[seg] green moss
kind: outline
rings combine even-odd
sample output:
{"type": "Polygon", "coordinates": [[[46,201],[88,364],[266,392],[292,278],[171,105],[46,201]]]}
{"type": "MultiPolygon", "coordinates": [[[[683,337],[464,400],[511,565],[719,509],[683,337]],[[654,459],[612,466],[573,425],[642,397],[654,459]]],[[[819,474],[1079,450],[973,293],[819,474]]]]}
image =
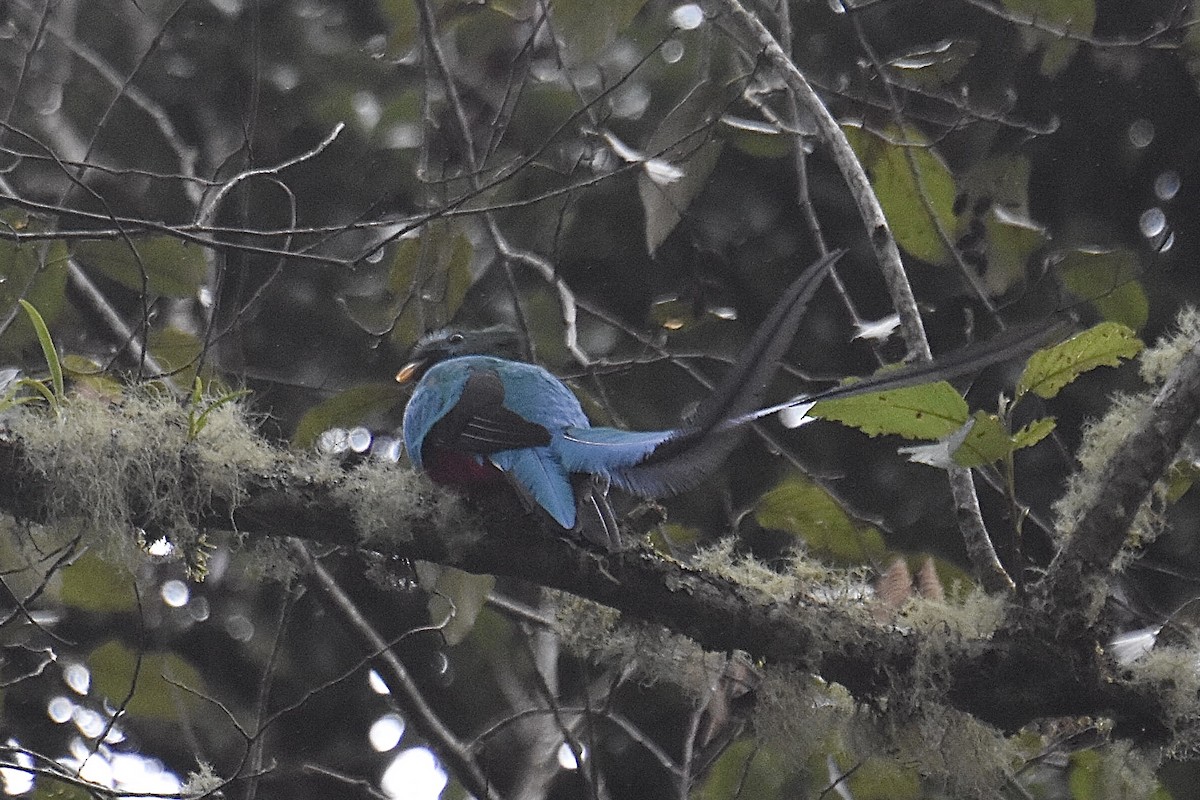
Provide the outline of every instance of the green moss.
{"type": "Polygon", "coordinates": [[[435,486],[423,475],[406,468],[386,462],[368,462],[344,475],[334,491],[334,497],[351,509],[356,527],[364,544],[370,547],[385,542],[407,542],[413,539],[412,527],[418,523],[429,526],[443,534],[443,542],[452,554],[468,547],[478,539],[480,532],[454,494],[435,486]]]}

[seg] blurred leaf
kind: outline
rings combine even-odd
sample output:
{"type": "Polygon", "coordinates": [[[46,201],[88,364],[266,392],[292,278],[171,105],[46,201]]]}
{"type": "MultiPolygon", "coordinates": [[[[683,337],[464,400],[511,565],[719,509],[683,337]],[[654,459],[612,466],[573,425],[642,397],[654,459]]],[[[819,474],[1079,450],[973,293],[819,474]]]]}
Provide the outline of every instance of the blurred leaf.
{"type": "Polygon", "coordinates": [[[700,541],[701,529],[686,526],[676,523],[663,523],[652,530],[649,537],[651,545],[660,553],[670,554],[678,552],[680,549],[689,550],[697,546],[700,541]]]}
{"type": "Polygon", "coordinates": [[[922,194],[927,198],[937,220],[951,241],[957,240],[960,232],[960,221],[954,211],[956,192],[955,178],[941,158],[916,131],[886,130],[887,140],[858,126],[844,125],[843,130],[867,172],[897,242],[909,254],[933,264],[948,263],[950,257],[925,206],[919,199],[922,194]]]}
{"type": "Polygon", "coordinates": [[[120,398],[123,390],[121,383],[107,374],[99,364],[85,357],[73,354],[66,354],[62,360],[63,368],[65,372],[71,379],[76,389],[83,387],[99,396],[115,400],[120,398]]]}
{"type": "Polygon", "coordinates": [[[689,800],[728,800],[732,798],[753,798],[757,800],[777,800],[784,797],[783,788],[786,781],[796,771],[796,767],[758,740],[750,737],[744,737],[733,742],[714,763],[703,782],[692,790],[689,800]]]}
{"type": "Polygon", "coordinates": [[[618,35],[626,29],[645,4],[647,0],[607,0],[600,9],[590,0],[553,0],[553,21],[555,35],[564,43],[558,52],[573,65],[592,62],[599,53],[615,41],[618,35]]]}
{"type": "Polygon", "coordinates": [[[848,784],[853,800],[913,800],[922,796],[919,774],[914,764],[901,764],[889,759],[878,757],[871,757],[856,765],[856,769],[848,776],[848,784]]]}
{"type": "Polygon", "coordinates": [[[1050,241],[1046,229],[1032,221],[1000,207],[993,207],[988,213],[984,223],[987,240],[987,268],[984,276],[988,290],[995,296],[999,296],[1025,277],[1026,267],[1033,255],[1050,241]]]}
{"type": "Polygon", "coordinates": [[[166,720],[177,720],[189,708],[199,704],[197,696],[169,684],[165,677],[196,691],[203,691],[203,684],[198,671],[179,655],[169,652],[150,652],[143,654],[139,670],[137,664],[138,654],[117,640],[111,640],[90,652],[86,660],[92,675],[94,691],[105,697],[114,705],[122,701],[129,692],[137,673],[137,684],[127,709],[130,715],[166,720]]]}
{"type": "Polygon", "coordinates": [[[364,384],[342,392],[308,410],[300,420],[292,437],[293,446],[299,448],[311,448],[319,435],[325,431],[337,427],[352,427],[359,424],[370,415],[384,411],[401,403],[405,398],[399,386],[393,382],[364,384]]]}
{"type": "Polygon", "coordinates": [[[455,316],[473,282],[471,267],[474,259],[474,248],[462,226],[452,222],[436,221],[423,226],[419,237],[402,239],[393,254],[389,266],[387,290],[376,296],[343,296],[339,300],[351,318],[365,330],[379,336],[391,329],[390,340],[402,348],[410,347],[430,325],[443,324],[455,316]],[[437,310],[432,319],[426,318],[429,307],[437,310]]]}
{"type": "Polygon", "coordinates": [[[818,402],[808,414],[855,427],[872,436],[884,434],[898,435],[911,439],[939,439],[952,433],[965,423],[970,413],[966,402],[953,386],[943,381],[853,397],[818,402]]]}
{"type": "Polygon", "coordinates": [[[1144,290],[1137,279],[1139,270],[1136,254],[1126,249],[1106,250],[1079,249],[1069,252],[1058,264],[1064,285],[1075,294],[1091,302],[1104,319],[1121,323],[1139,331],[1148,319],[1149,303],[1144,290]]]}
{"type": "Polygon", "coordinates": [[[653,301],[648,316],[650,322],[668,331],[676,331],[696,322],[695,303],[674,295],[653,301]]]}
{"type": "Polygon", "coordinates": [[[419,17],[416,3],[411,0],[379,0],[378,9],[386,21],[388,26],[387,45],[384,55],[392,59],[404,56],[418,45],[419,17]]]}
{"type": "Polygon", "coordinates": [[[452,567],[441,567],[438,573],[429,598],[429,610],[432,624],[439,624],[444,620],[449,620],[441,630],[441,634],[447,645],[452,646],[462,641],[472,631],[478,615],[495,584],[495,576],[469,573],[452,567]]]}
{"type": "Polygon", "coordinates": [[[1167,474],[1167,500],[1174,503],[1190,490],[1200,475],[1200,463],[1191,459],[1180,459],[1173,464],[1167,474]]]}
{"type": "Polygon", "coordinates": [[[755,510],[755,519],[763,527],[790,533],[802,539],[814,553],[845,563],[858,564],[868,563],[879,558],[886,550],[882,537],[874,528],[859,528],[836,501],[820,486],[807,480],[790,477],[760,497],[755,510]]]}
{"type": "Polygon", "coordinates": [[[1131,329],[1118,323],[1104,322],[1055,346],[1037,351],[1031,357],[1017,385],[1016,395],[1018,399],[1030,391],[1046,399],[1053,398],[1064,387],[1086,372],[1101,366],[1119,366],[1122,360],[1134,357],[1144,346],[1131,329]]]}
{"type": "MultiPolygon", "coordinates": [[[[1055,29],[1062,28],[1081,35],[1092,35],[1096,19],[1096,9],[1094,0],[1056,0],[1050,4],[1042,0],[1001,0],[1003,7],[1007,10],[1035,22],[1055,29]]],[[[1042,31],[1027,24],[1018,24],[1017,27],[1029,50],[1042,49],[1041,71],[1043,75],[1053,76],[1065,68],[1078,48],[1079,41],[1061,36],[1049,31],[1042,31]]]]}
{"type": "Polygon", "coordinates": [[[93,554],[87,553],[62,570],[61,598],[64,603],[87,612],[100,613],[116,613],[132,611],[137,607],[130,574],[93,554]]]}
{"type": "Polygon", "coordinates": [[[134,291],[141,292],[143,288],[143,268],[149,291],[153,294],[184,298],[195,296],[205,280],[207,268],[203,250],[198,246],[167,236],[135,237],[133,243],[137,255],[125,241],[89,241],[77,243],[74,247],[74,254],[89,266],[134,291]]]}
{"type": "Polygon", "coordinates": [[[772,124],[728,115],[721,116],[723,137],[737,149],[751,156],[761,158],[781,158],[791,153],[795,145],[795,137],[772,124]]]}
{"type": "Polygon", "coordinates": [[[922,44],[887,58],[886,64],[904,83],[933,88],[940,88],[954,79],[979,48],[978,42],[967,39],[943,39],[934,43],[922,44]]]}
{"type": "MultiPolygon", "coordinates": [[[[710,138],[709,125],[714,119],[714,105],[722,105],[722,93],[707,82],[701,82],[693,87],[671,110],[656,128],[646,144],[642,169],[638,176],[638,188],[644,211],[647,250],[652,256],[676,227],[695,196],[703,189],[717,163],[722,147],[720,140],[710,138]]],[[[619,156],[627,160],[638,157],[621,151],[619,143],[610,133],[607,137],[619,156]]]]}
{"type": "MultiPolygon", "coordinates": [[[[148,338],[148,350],[167,370],[178,370],[195,366],[204,343],[197,336],[173,327],[153,329],[148,338]]],[[[190,384],[190,377],[186,380],[190,384]]]]}
{"type": "MultiPolygon", "coordinates": [[[[50,325],[64,309],[67,271],[67,249],[65,243],[58,241],[19,244],[0,240],[0,314],[15,313],[14,321],[5,332],[4,345],[14,353],[37,338],[28,317],[15,309],[18,299],[24,299],[36,307],[44,320],[50,325]]],[[[39,221],[16,209],[7,208],[0,211],[0,227],[20,231],[41,231],[47,227],[39,221]]]]}

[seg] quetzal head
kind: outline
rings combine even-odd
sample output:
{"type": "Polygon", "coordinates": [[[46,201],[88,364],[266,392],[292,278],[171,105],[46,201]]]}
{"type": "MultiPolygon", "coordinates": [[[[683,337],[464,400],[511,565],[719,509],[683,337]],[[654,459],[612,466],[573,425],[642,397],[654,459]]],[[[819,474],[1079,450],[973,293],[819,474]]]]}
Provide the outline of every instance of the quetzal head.
{"type": "Polygon", "coordinates": [[[520,340],[517,331],[508,325],[501,324],[475,330],[452,328],[440,329],[424,334],[413,347],[408,361],[395,376],[395,380],[402,385],[418,382],[429,368],[442,361],[460,356],[477,354],[496,355],[515,354],[520,340]]]}

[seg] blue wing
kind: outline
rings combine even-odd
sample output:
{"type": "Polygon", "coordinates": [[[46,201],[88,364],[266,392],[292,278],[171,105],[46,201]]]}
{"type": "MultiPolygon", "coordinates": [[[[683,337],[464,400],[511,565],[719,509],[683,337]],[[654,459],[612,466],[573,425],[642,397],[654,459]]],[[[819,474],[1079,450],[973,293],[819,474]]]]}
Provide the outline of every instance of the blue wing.
{"type": "Polygon", "coordinates": [[[550,447],[536,447],[504,451],[491,454],[489,458],[494,465],[506,473],[531,500],[541,507],[564,529],[573,529],[576,521],[576,499],[566,470],[550,447]]]}

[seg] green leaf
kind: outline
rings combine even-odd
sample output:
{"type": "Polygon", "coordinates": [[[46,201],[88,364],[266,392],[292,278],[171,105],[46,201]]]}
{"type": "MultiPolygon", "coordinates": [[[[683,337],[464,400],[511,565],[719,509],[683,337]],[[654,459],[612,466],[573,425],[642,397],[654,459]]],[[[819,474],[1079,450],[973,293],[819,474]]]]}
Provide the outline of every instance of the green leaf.
{"type": "Polygon", "coordinates": [[[1003,424],[997,415],[983,411],[977,411],[973,416],[973,426],[963,442],[952,455],[953,462],[959,466],[968,467],[978,467],[993,463],[1006,457],[1013,449],[1013,444],[1003,424]]]}
{"type": "MultiPolygon", "coordinates": [[[[38,309],[44,321],[53,322],[65,307],[65,290],[68,267],[66,245],[61,241],[18,244],[0,240],[0,313],[7,314],[16,304],[18,299],[25,299],[38,309]]],[[[17,352],[36,339],[36,334],[25,315],[21,315],[5,332],[4,346],[6,351],[17,352]]],[[[48,227],[17,209],[2,209],[0,213],[0,227],[16,231],[41,231],[48,227]]]]}
{"type": "Polygon", "coordinates": [[[1036,351],[1030,359],[1017,385],[1016,395],[1018,400],[1030,391],[1046,399],[1053,398],[1064,387],[1084,373],[1101,366],[1118,366],[1123,359],[1133,358],[1144,346],[1129,327],[1114,322],[1104,322],[1055,346],[1036,351]]]}
{"type": "Polygon", "coordinates": [[[1006,458],[1016,450],[1031,446],[1042,440],[1054,430],[1056,422],[1053,418],[1041,418],[1030,423],[1010,437],[998,415],[983,411],[976,411],[973,417],[974,425],[963,443],[953,454],[953,463],[965,467],[980,467],[1006,458]]]}
{"type": "Polygon", "coordinates": [[[61,401],[65,395],[62,367],[55,345],[43,318],[34,306],[22,298],[19,303],[27,314],[34,329],[50,373],[53,395],[57,401],[61,401]]]}
{"type": "Polygon", "coordinates": [[[571,65],[590,63],[626,29],[645,4],[647,0],[608,0],[599,9],[592,0],[553,0],[553,24],[556,37],[565,45],[557,50],[558,54],[571,65]]]}
{"type": "Polygon", "coordinates": [[[93,680],[94,691],[108,699],[114,705],[123,701],[133,687],[134,691],[126,709],[130,715],[166,720],[177,720],[182,712],[199,704],[199,697],[170,684],[167,679],[198,692],[203,690],[200,673],[188,662],[173,652],[150,652],[143,654],[139,666],[137,653],[118,641],[111,640],[92,651],[86,658],[93,680]]]}
{"type": "MultiPolygon", "coordinates": [[[[646,251],[653,255],[676,227],[693,200],[707,184],[722,151],[722,141],[709,137],[709,124],[712,120],[714,107],[724,107],[728,102],[727,90],[718,82],[700,82],[688,91],[655,128],[645,145],[644,156],[648,158],[639,171],[637,183],[645,217],[646,251]]],[[[612,133],[605,136],[617,148],[612,133]]]]}
{"type": "Polygon", "coordinates": [[[1137,256],[1127,249],[1106,250],[1092,249],[1079,249],[1067,253],[1059,263],[1058,268],[1064,285],[1075,294],[1089,301],[1106,320],[1122,323],[1135,330],[1140,330],[1148,319],[1149,303],[1143,288],[1138,280],[1139,268],[1137,256]]]}
{"type": "Polygon", "coordinates": [[[763,527],[790,533],[802,539],[813,552],[839,562],[855,564],[869,563],[880,558],[886,551],[882,536],[873,528],[859,528],[832,496],[817,484],[804,479],[788,478],[760,497],[755,509],[755,519],[763,527]]]}
{"type": "Polygon", "coordinates": [[[203,341],[195,335],[173,327],[153,329],[148,338],[148,350],[165,369],[177,370],[194,365],[198,359],[203,347],[203,341]]]}
{"type": "Polygon", "coordinates": [[[1046,229],[1031,220],[1005,209],[996,206],[987,213],[984,225],[987,241],[987,267],[984,277],[985,284],[992,296],[998,296],[1025,278],[1027,265],[1031,257],[1048,243],[1049,239],[1046,229]]]}
{"type": "Polygon", "coordinates": [[[1050,3],[1043,0],[1001,0],[1005,9],[1019,16],[1020,21],[1016,26],[1029,50],[1042,49],[1041,73],[1048,77],[1055,75],[1067,66],[1081,43],[1077,40],[1058,35],[1051,31],[1038,30],[1036,24],[1040,24],[1056,30],[1060,28],[1081,35],[1090,35],[1093,31],[1096,19],[1096,9],[1094,0],[1056,0],[1050,3]]]}
{"type": "Polygon", "coordinates": [[[446,621],[440,632],[447,645],[454,646],[467,637],[474,627],[477,618],[495,584],[495,576],[469,573],[455,568],[435,565],[437,573],[432,585],[428,586],[422,581],[423,588],[431,592],[428,603],[432,623],[436,625],[446,621]]]}
{"type": "Polygon", "coordinates": [[[856,769],[848,777],[848,786],[854,800],[914,800],[922,796],[918,770],[913,763],[903,764],[889,759],[878,757],[871,757],[858,764],[856,769]]]}
{"type": "Polygon", "coordinates": [[[136,607],[136,598],[133,590],[132,579],[129,573],[88,552],[63,570],[60,594],[63,603],[89,613],[116,613],[133,611],[136,607]]]}
{"type": "Polygon", "coordinates": [[[372,414],[382,412],[402,402],[405,396],[394,382],[366,384],[344,391],[310,409],[301,419],[292,438],[293,446],[300,448],[310,448],[322,432],[336,427],[348,427],[361,424],[363,420],[372,414]]]}
{"type": "Polygon", "coordinates": [[[1167,474],[1167,500],[1172,503],[1178,500],[1191,489],[1194,484],[1200,477],[1200,463],[1191,459],[1181,459],[1173,464],[1167,474]]]}
{"type": "Polygon", "coordinates": [[[857,126],[842,126],[847,138],[865,168],[897,242],[909,254],[933,264],[949,263],[951,257],[920,197],[926,197],[936,219],[952,242],[960,235],[961,222],[954,212],[954,202],[957,191],[954,177],[945,163],[924,138],[914,131],[887,130],[886,139],[857,126]]]}
{"type": "Polygon", "coordinates": [[[1052,418],[1039,418],[1022,427],[1012,438],[1014,449],[1021,449],[1033,446],[1052,433],[1056,426],[1056,420],[1052,418]]]}
{"type": "Polygon", "coordinates": [[[419,21],[417,6],[412,0],[380,0],[378,9],[388,27],[386,56],[393,59],[406,55],[416,47],[419,21]]]}
{"type": "Polygon", "coordinates": [[[954,432],[966,422],[970,413],[966,402],[954,387],[944,381],[846,398],[819,402],[809,411],[809,415],[831,420],[855,427],[870,435],[898,435],[911,439],[939,439],[954,432]]]}
{"type": "Polygon", "coordinates": [[[690,800],[729,800],[733,798],[753,798],[757,800],[774,800],[783,796],[784,783],[798,768],[755,737],[744,737],[732,743],[713,764],[702,784],[696,787],[690,796],[690,800]]]}
{"type": "Polygon", "coordinates": [[[74,246],[75,255],[93,268],[134,291],[139,292],[143,290],[143,271],[150,293],[174,297],[194,297],[203,284],[207,273],[207,267],[203,251],[199,246],[166,236],[133,238],[133,248],[124,240],[80,242],[74,246]]]}

